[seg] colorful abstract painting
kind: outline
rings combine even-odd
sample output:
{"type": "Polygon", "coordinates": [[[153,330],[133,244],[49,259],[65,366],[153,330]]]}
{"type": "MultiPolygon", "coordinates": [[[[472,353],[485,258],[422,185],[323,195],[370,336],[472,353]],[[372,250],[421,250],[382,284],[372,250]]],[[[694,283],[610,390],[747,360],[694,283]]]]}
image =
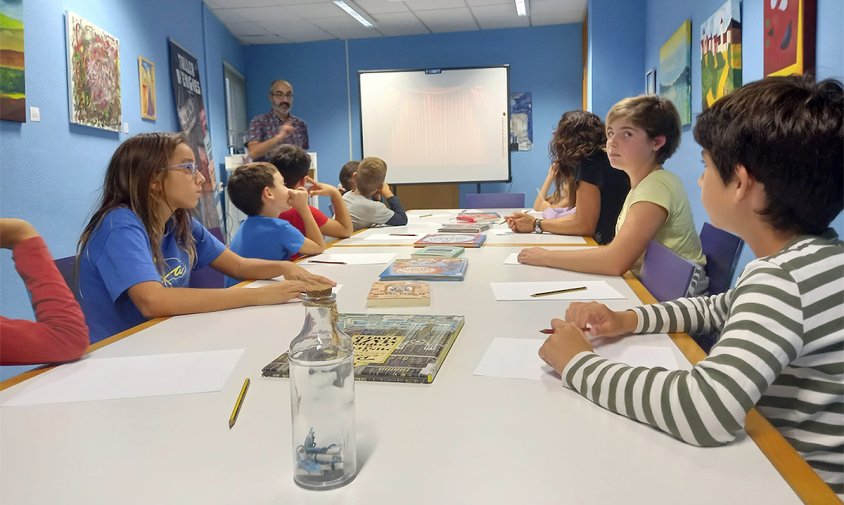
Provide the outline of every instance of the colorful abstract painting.
{"type": "Polygon", "coordinates": [[[689,125],[691,121],[691,20],[685,20],[661,47],[659,53],[659,94],[672,101],[679,113],[682,125],[689,125]]]}
{"type": "Polygon", "coordinates": [[[138,61],[140,91],[141,117],[145,119],[156,120],[156,97],[155,74],[155,65],[151,61],[139,56],[138,61]]]}
{"type": "Polygon", "coordinates": [[[70,122],[77,124],[114,131],[120,131],[122,117],[121,102],[119,46],[118,39],[72,12],[66,12],[70,122]]]}
{"type": "Polygon", "coordinates": [[[24,56],[24,33],[22,0],[0,0],[0,119],[19,122],[26,122],[26,115],[24,56]]]}
{"type": "Polygon", "coordinates": [[[764,75],[784,75],[801,74],[814,69],[815,52],[816,0],[765,0],[764,4],[764,50],[764,75]]]}
{"type": "Polygon", "coordinates": [[[510,94],[510,142],[511,146],[516,146],[516,150],[511,147],[511,150],[527,151],[532,148],[533,135],[532,128],[532,92],[518,92],[510,94]]]}
{"type": "Polygon", "coordinates": [[[742,83],[742,54],[740,4],[739,0],[728,0],[714,12],[702,25],[700,40],[701,60],[702,110],[706,109],[720,98],[740,87],[742,83]]]}

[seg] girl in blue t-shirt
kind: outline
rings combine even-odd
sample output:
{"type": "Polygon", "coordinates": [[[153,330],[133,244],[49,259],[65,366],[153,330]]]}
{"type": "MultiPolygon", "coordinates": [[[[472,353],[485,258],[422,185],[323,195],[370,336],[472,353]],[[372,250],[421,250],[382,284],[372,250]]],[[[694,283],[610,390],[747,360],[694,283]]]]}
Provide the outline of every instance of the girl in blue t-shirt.
{"type": "Polygon", "coordinates": [[[113,155],[106,172],[102,201],[83,232],[78,245],[79,284],[82,307],[91,331],[91,342],[95,342],[136,325],[150,318],[220,310],[245,306],[283,303],[295,298],[304,291],[334,285],[333,281],[310,273],[290,262],[242,258],[228,249],[191,216],[189,210],[197,207],[205,180],[183,133],[150,133],[135,136],[122,143],[113,155]],[[255,289],[204,289],[188,288],[191,271],[207,265],[228,276],[241,279],[268,279],[283,275],[286,281],[255,289]]]}

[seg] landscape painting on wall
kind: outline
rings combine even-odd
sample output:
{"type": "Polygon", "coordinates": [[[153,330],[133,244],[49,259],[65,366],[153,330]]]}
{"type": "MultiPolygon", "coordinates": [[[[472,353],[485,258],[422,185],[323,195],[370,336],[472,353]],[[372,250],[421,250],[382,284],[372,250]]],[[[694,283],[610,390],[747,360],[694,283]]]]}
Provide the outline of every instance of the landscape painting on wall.
{"type": "Polygon", "coordinates": [[[121,105],[119,42],[116,38],[72,12],[67,12],[67,52],[70,122],[76,124],[114,131],[120,131],[122,118],[121,105]]]}
{"type": "Polygon", "coordinates": [[[667,40],[659,50],[659,68],[658,75],[660,95],[672,101],[679,113],[682,125],[690,125],[691,119],[691,20],[686,20],[680,26],[667,40]]]}
{"type": "Polygon", "coordinates": [[[720,98],[740,87],[742,83],[742,54],[740,5],[739,0],[727,0],[715,13],[702,24],[700,40],[701,60],[701,70],[702,110],[706,109],[720,98]]]}
{"type": "Polygon", "coordinates": [[[764,39],[764,75],[784,75],[801,74],[814,69],[815,58],[816,0],[772,0],[763,2],[764,27],[763,31],[764,39]]]}
{"type": "Polygon", "coordinates": [[[140,91],[141,115],[142,119],[156,120],[156,111],[156,95],[155,72],[155,66],[153,62],[139,55],[138,60],[140,91]]]}
{"type": "Polygon", "coordinates": [[[25,76],[24,67],[24,33],[22,0],[0,0],[0,119],[9,121],[26,122],[25,76]]]}

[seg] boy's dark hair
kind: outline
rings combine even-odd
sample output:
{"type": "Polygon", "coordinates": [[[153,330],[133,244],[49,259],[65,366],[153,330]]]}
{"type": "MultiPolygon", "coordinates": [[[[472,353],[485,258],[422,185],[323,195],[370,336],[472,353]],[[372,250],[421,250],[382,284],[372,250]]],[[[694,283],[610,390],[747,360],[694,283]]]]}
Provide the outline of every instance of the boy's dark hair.
{"type": "Polygon", "coordinates": [[[670,100],[656,95],[641,95],[623,99],[614,105],[610,110],[606,119],[606,126],[617,119],[627,119],[638,127],[643,129],[651,139],[661,136],[665,136],[665,143],[656,153],[656,162],[662,164],[673,155],[680,143],[681,133],[681,121],[676,108],[670,100]]]}
{"type": "Polygon", "coordinates": [[[344,191],[350,191],[355,189],[354,181],[354,177],[359,165],[359,161],[352,160],[343,165],[339,173],[339,181],[344,191]]]}
{"type": "Polygon", "coordinates": [[[264,188],[274,186],[274,175],[278,170],[272,165],[265,162],[253,162],[238,167],[228,179],[227,190],[233,204],[248,216],[259,215],[263,207],[262,195],[264,188]]]}
{"type": "Polygon", "coordinates": [[[766,204],[761,213],[776,230],[819,235],[841,211],[844,188],[844,94],[840,81],[828,79],[815,84],[812,77],[790,76],[785,77],[769,77],[749,84],[720,99],[699,116],[694,131],[694,138],[708,153],[725,184],[733,179],[737,165],[741,164],[765,188],[766,204]]]}
{"type": "Polygon", "coordinates": [[[367,157],[360,161],[357,172],[355,174],[356,191],[363,196],[370,196],[383,186],[386,177],[387,165],[382,159],[375,157],[367,157]]]}
{"type": "Polygon", "coordinates": [[[265,157],[266,161],[274,165],[284,178],[285,184],[288,188],[294,189],[299,182],[308,174],[311,164],[311,159],[305,150],[300,147],[288,144],[282,144],[269,152],[265,157]]]}

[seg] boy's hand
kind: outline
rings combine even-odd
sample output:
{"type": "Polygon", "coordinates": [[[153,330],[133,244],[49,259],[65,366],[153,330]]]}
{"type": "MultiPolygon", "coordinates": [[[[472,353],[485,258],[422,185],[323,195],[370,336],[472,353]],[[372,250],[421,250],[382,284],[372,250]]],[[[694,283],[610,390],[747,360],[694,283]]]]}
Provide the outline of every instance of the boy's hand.
{"type": "Polygon", "coordinates": [[[289,192],[289,202],[291,206],[298,211],[303,211],[308,210],[308,192],[303,189],[290,189],[289,192]]]}
{"type": "Polygon", "coordinates": [[[572,302],[566,312],[565,319],[576,327],[589,332],[590,336],[597,337],[613,337],[629,333],[635,330],[638,320],[636,314],[631,311],[614,312],[604,305],[596,302],[583,303],[579,302],[572,302]]]}
{"type": "Polygon", "coordinates": [[[13,218],[0,218],[0,247],[8,249],[13,249],[19,243],[30,238],[40,236],[31,224],[24,220],[13,218]]]}
{"type": "Polygon", "coordinates": [[[534,223],[536,219],[532,216],[523,212],[517,212],[505,218],[506,223],[511,230],[518,233],[529,233],[534,231],[534,223]]]}
{"type": "Polygon", "coordinates": [[[392,198],[390,197],[394,196],[388,184],[385,181],[380,189],[377,194],[379,194],[385,199],[392,198]]]}
{"type": "Polygon", "coordinates": [[[308,193],[311,195],[322,196],[328,196],[330,197],[336,194],[339,195],[340,193],[338,189],[332,186],[326,184],[322,184],[318,182],[309,176],[305,176],[305,184],[308,189],[308,193]]]}
{"type": "Polygon", "coordinates": [[[591,344],[580,329],[571,324],[559,319],[553,319],[550,324],[555,331],[543,344],[540,348],[538,353],[541,359],[561,374],[573,357],[582,352],[592,352],[593,348],[591,344]]]}
{"type": "Polygon", "coordinates": [[[547,263],[550,251],[546,249],[538,247],[533,247],[529,248],[525,248],[518,253],[517,260],[519,263],[523,264],[539,266],[547,266],[547,263]]]}

